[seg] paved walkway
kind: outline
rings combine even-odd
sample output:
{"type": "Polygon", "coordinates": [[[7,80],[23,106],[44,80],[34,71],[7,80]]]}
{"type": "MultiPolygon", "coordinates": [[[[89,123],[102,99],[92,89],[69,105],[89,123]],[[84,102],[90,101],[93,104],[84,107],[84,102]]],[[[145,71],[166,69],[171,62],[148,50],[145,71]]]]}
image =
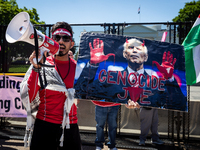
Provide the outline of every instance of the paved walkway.
{"type": "MultiPolygon", "coordinates": [[[[0,139],[0,150],[29,150],[29,147],[24,147],[23,142],[23,140],[7,139],[0,139]]],[[[85,150],[95,150],[95,146],[83,145],[82,149],[85,150]]],[[[108,150],[108,147],[106,146],[105,145],[103,150],[108,150]]],[[[118,150],[131,150],[129,149],[123,149],[119,148],[118,150]]]]}
{"type": "MultiPolygon", "coordinates": [[[[200,143],[197,141],[193,141],[189,143],[184,142],[186,143],[180,142],[181,143],[173,142],[171,141],[166,138],[162,138],[162,139],[165,143],[164,145],[158,146],[160,145],[155,145],[151,143],[149,138],[147,139],[146,144],[145,146],[138,146],[139,140],[137,136],[117,136],[116,141],[118,150],[180,150],[200,150],[200,143]]],[[[23,143],[24,129],[18,130],[20,129],[16,129],[8,128],[6,129],[0,129],[0,150],[29,150],[29,148],[25,148],[23,143]]],[[[95,141],[95,134],[93,133],[85,133],[81,132],[81,138],[83,147],[83,150],[95,150],[94,139],[95,141]]],[[[108,147],[105,145],[103,150],[108,150],[108,147]]]]}
{"type": "MultiPolygon", "coordinates": [[[[127,148],[119,148],[118,146],[118,150],[199,150],[200,148],[200,144],[196,143],[192,143],[184,145],[182,145],[183,143],[179,146],[175,144],[174,146],[170,146],[169,144],[166,144],[162,146],[158,146],[152,145],[147,143],[146,146],[138,146],[127,148]]],[[[23,145],[23,140],[15,139],[4,139],[0,138],[0,150],[29,150],[29,148],[27,146],[26,149],[23,145]]],[[[83,145],[82,148],[82,150],[95,150],[95,146],[91,145],[83,145]]],[[[108,147],[106,146],[105,145],[103,150],[108,150],[108,147]]]]}

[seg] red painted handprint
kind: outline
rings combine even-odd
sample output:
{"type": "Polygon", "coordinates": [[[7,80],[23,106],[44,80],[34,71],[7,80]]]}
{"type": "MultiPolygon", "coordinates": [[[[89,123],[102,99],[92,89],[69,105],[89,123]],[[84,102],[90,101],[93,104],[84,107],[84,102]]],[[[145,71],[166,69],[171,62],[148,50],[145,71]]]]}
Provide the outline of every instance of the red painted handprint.
{"type": "Polygon", "coordinates": [[[170,79],[172,77],[174,69],[174,66],[176,62],[176,58],[175,57],[173,61],[173,54],[170,54],[170,51],[168,51],[167,55],[166,52],[164,52],[162,60],[162,64],[160,65],[158,62],[154,61],[153,60],[152,65],[156,64],[157,67],[160,72],[161,72],[165,79],[170,79]]]}
{"type": "Polygon", "coordinates": [[[111,53],[106,55],[105,55],[103,51],[104,47],[104,44],[102,40],[99,40],[99,38],[95,39],[93,41],[93,48],[91,42],[89,43],[90,51],[90,57],[91,55],[90,63],[92,64],[96,64],[101,62],[107,60],[109,56],[114,56],[116,55],[111,53]]]}

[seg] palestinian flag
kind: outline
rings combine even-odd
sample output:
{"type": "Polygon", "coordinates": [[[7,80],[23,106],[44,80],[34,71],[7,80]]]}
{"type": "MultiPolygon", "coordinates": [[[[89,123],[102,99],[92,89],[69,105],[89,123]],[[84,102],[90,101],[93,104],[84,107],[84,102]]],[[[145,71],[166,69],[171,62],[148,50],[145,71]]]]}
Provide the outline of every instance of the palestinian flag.
{"type": "Polygon", "coordinates": [[[200,82],[200,15],[199,15],[193,26],[182,44],[184,46],[185,54],[185,59],[186,75],[186,79],[187,85],[192,85],[196,83],[200,82]]]}

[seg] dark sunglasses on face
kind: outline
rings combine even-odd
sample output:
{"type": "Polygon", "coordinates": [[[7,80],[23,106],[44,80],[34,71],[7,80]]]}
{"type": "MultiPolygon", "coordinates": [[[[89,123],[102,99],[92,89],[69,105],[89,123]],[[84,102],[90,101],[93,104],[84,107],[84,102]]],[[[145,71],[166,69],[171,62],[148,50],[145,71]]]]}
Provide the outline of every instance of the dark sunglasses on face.
{"type": "Polygon", "coordinates": [[[53,35],[53,40],[58,41],[56,42],[60,41],[61,37],[63,41],[66,42],[70,42],[71,41],[71,37],[69,36],[64,35],[64,36],[57,35],[53,35]]]}

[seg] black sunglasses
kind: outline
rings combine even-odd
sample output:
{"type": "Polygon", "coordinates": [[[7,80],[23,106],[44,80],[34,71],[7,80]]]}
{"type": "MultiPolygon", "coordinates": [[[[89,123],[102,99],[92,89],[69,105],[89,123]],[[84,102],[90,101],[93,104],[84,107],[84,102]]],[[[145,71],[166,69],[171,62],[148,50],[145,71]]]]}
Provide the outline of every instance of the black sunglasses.
{"type": "Polygon", "coordinates": [[[64,36],[57,35],[53,35],[53,40],[57,41],[57,42],[62,38],[64,42],[70,42],[71,41],[71,37],[69,36],[64,35],[64,36]]]}

